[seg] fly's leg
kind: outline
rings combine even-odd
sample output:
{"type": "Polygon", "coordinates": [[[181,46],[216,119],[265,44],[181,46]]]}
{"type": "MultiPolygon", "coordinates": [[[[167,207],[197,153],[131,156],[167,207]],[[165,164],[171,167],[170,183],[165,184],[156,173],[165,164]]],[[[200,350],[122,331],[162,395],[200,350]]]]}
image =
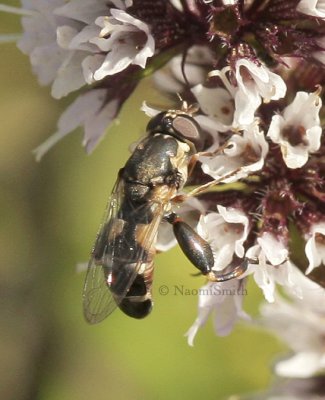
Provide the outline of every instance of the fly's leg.
{"type": "Polygon", "coordinates": [[[231,263],[227,268],[228,272],[223,272],[211,271],[207,276],[208,280],[212,282],[223,282],[237,278],[240,278],[246,271],[250,260],[246,258],[242,259],[238,259],[236,256],[236,260],[231,263]]]}
{"type": "Polygon", "coordinates": [[[172,202],[176,204],[183,203],[187,199],[191,197],[196,196],[203,193],[208,191],[211,188],[224,181],[224,180],[229,178],[235,175],[242,170],[240,169],[242,168],[236,168],[236,169],[227,174],[226,174],[219,178],[215,180],[213,180],[194,189],[187,193],[183,193],[179,195],[174,196],[171,200],[172,202]]]}
{"type": "MultiPolygon", "coordinates": [[[[199,186],[187,193],[174,196],[171,200],[175,203],[180,203],[185,202],[187,198],[199,195],[205,192],[209,191],[209,189],[221,183],[226,179],[230,178],[234,176],[243,168],[239,167],[217,179],[211,181],[199,186]]],[[[188,166],[188,173],[190,177],[198,160],[200,156],[205,156],[209,157],[224,151],[229,145],[229,143],[225,144],[216,150],[212,152],[200,152],[193,155],[190,160],[188,166]]]]}
{"type": "Polygon", "coordinates": [[[174,213],[172,213],[165,217],[165,218],[173,227],[174,234],[183,252],[192,264],[204,275],[212,282],[224,282],[235,278],[239,278],[247,269],[249,260],[245,259],[241,260],[237,259],[234,266],[230,265],[227,272],[219,272],[212,269],[214,265],[214,258],[212,250],[208,242],[195,232],[194,229],[174,213]]]}
{"type": "Polygon", "coordinates": [[[212,251],[210,245],[200,236],[186,223],[179,217],[174,213],[172,213],[164,218],[173,226],[173,231],[176,238],[182,250],[187,257],[194,266],[199,269],[202,274],[207,275],[211,270],[214,264],[214,259],[212,251]]]}
{"type": "MultiPolygon", "coordinates": [[[[214,262],[214,258],[212,250],[208,242],[203,239],[194,229],[173,212],[164,218],[173,226],[174,234],[183,252],[189,260],[201,273],[207,277],[209,281],[216,282],[222,282],[241,277],[247,269],[249,263],[256,263],[256,260],[247,258],[241,259],[235,257],[231,264],[227,267],[226,272],[213,271],[214,262]]],[[[241,171],[241,167],[236,169],[226,174],[219,178],[202,185],[185,194],[176,195],[170,200],[174,203],[183,203],[187,198],[199,195],[227,179],[234,176],[241,171]]],[[[224,151],[230,144],[226,143],[214,151],[210,152],[200,152],[193,155],[188,165],[188,171],[190,177],[197,162],[201,156],[211,157],[224,151]]]]}
{"type": "Polygon", "coordinates": [[[218,154],[218,153],[222,153],[228,146],[229,148],[229,143],[226,143],[222,146],[213,151],[205,151],[199,152],[193,155],[192,156],[189,162],[188,169],[188,174],[190,177],[192,173],[197,162],[198,162],[199,158],[203,156],[208,157],[212,157],[218,154]]]}
{"type": "Polygon", "coordinates": [[[236,169],[226,174],[219,178],[202,185],[194,189],[185,195],[185,198],[190,197],[192,197],[203,193],[207,191],[212,187],[231,177],[236,175],[237,173],[241,171],[241,168],[236,168],[236,169]]]}

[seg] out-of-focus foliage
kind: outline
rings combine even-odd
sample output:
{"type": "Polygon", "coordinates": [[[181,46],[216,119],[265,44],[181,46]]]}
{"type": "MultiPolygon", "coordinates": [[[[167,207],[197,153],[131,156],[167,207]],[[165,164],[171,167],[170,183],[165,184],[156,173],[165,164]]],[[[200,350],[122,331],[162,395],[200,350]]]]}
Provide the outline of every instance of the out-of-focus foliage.
{"type": "MultiPolygon", "coordinates": [[[[214,336],[211,322],[198,336],[194,348],[189,347],[183,335],[196,317],[197,297],[193,295],[175,295],[175,286],[196,290],[204,283],[203,278],[189,276],[193,270],[178,249],[157,257],[154,288],[155,306],[152,315],[142,321],[131,320],[118,311],[98,326],[88,326],[83,319],[81,308],[81,296],[84,274],[76,272],[76,263],[87,260],[110,191],[118,170],[128,157],[128,146],[140,137],[148,119],[139,111],[142,99],[159,102],[148,82],[130,100],[121,114],[120,123],[112,129],[93,155],[87,157],[80,146],[81,132],[77,132],[61,142],[37,165],[30,151],[55,130],[56,119],[65,106],[51,99],[47,88],[40,88],[31,73],[29,60],[20,53],[13,44],[1,45],[0,84],[1,142],[0,151],[1,217],[0,224],[1,256],[0,269],[1,310],[0,317],[0,398],[8,400],[39,399],[43,400],[164,399],[187,398],[222,399],[232,394],[263,389],[270,379],[269,363],[279,346],[270,336],[248,327],[238,327],[229,337],[219,338],[214,336]],[[165,296],[159,294],[160,285],[167,285],[170,293],[165,296]]],[[[18,17],[1,14],[0,21],[2,33],[19,31],[18,17]]],[[[250,285],[245,308],[256,315],[259,298],[250,285]]]]}

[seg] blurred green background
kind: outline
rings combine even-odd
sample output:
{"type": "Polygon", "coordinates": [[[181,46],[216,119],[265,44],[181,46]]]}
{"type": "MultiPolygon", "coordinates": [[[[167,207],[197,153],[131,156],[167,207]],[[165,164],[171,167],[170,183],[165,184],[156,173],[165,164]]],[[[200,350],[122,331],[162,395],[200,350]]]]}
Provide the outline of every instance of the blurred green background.
{"type": "MultiPolygon", "coordinates": [[[[0,399],[13,400],[39,399],[43,400],[136,399],[224,399],[234,394],[254,391],[265,388],[271,380],[270,370],[271,360],[282,347],[274,338],[249,326],[238,326],[229,337],[219,338],[214,335],[211,321],[198,333],[194,348],[189,347],[184,334],[194,321],[197,313],[197,296],[159,295],[158,288],[162,285],[170,286],[171,292],[176,284],[194,290],[204,283],[203,279],[189,276],[194,271],[178,249],[157,256],[154,287],[155,303],[154,311],[147,319],[139,321],[128,318],[118,311],[98,326],[88,326],[82,317],[81,296],[85,273],[77,273],[75,264],[87,260],[111,189],[118,170],[128,157],[128,146],[142,134],[147,118],[138,110],[143,99],[163,104],[146,81],[127,102],[120,117],[120,123],[111,129],[104,140],[90,157],[85,154],[81,146],[82,132],[75,132],[62,141],[38,164],[30,152],[55,131],[57,118],[69,102],[50,99],[49,88],[40,88],[31,72],[29,61],[13,44],[1,44],[0,82],[1,144],[0,149],[1,215],[0,232],[1,248],[0,279],[1,297],[0,310],[0,399]]],[[[19,17],[0,13],[1,33],[20,32],[19,17]]],[[[251,281],[244,308],[256,316],[261,296],[251,281]]]]}

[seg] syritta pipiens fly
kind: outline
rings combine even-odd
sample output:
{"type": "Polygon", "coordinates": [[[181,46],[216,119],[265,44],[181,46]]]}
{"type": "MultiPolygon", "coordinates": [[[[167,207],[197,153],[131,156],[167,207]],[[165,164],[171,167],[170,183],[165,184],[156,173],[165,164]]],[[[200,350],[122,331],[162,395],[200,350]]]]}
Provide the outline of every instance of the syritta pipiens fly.
{"type": "MultiPolygon", "coordinates": [[[[209,244],[171,210],[173,199],[180,198],[179,192],[186,183],[198,155],[195,144],[200,137],[200,127],[193,117],[191,107],[183,106],[182,110],[171,110],[160,113],[151,119],[147,127],[147,135],[137,146],[125,165],[120,171],[109,202],[104,220],[94,246],[89,264],[83,292],[83,304],[85,317],[90,324],[99,322],[109,315],[117,306],[126,314],[135,318],[142,318],[148,315],[152,308],[152,297],[151,292],[153,276],[153,263],[155,252],[155,242],[160,224],[163,218],[172,224],[175,236],[184,253],[199,271],[213,281],[225,281],[241,275],[246,267],[243,261],[226,273],[212,271],[214,261],[213,254],[209,244]]],[[[195,195],[219,182],[214,181],[193,190],[189,195],[195,195]]]]}

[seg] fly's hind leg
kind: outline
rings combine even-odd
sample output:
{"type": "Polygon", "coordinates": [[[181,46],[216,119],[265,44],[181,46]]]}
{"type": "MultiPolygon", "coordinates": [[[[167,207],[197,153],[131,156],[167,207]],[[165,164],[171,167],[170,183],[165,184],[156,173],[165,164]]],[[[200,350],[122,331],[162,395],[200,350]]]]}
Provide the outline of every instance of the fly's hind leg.
{"type": "Polygon", "coordinates": [[[246,258],[242,259],[235,257],[235,261],[234,259],[231,264],[226,268],[227,272],[211,271],[207,274],[207,277],[209,281],[214,282],[222,282],[230,280],[237,278],[240,278],[246,271],[250,260],[246,258]]]}
{"type": "Polygon", "coordinates": [[[213,252],[208,242],[203,239],[194,229],[173,212],[164,218],[173,226],[174,234],[183,252],[192,264],[204,275],[212,282],[222,282],[236,278],[239,278],[246,271],[249,259],[238,259],[227,268],[227,272],[219,272],[212,269],[215,263],[214,259],[213,252]]]}
{"type": "MultiPolygon", "coordinates": [[[[212,250],[208,242],[203,239],[194,229],[173,212],[164,218],[173,226],[174,234],[183,252],[193,265],[212,282],[224,282],[242,276],[247,269],[249,261],[255,262],[246,258],[240,259],[237,256],[226,269],[226,273],[213,270],[214,263],[214,258],[212,250]]],[[[187,198],[207,192],[211,188],[240,172],[241,168],[237,168],[217,179],[213,180],[194,189],[187,193],[174,196],[171,200],[174,204],[185,202],[187,198]]],[[[188,165],[188,171],[190,177],[200,156],[205,156],[210,157],[222,152],[230,145],[226,143],[214,151],[210,152],[200,152],[193,155],[188,165]]]]}

